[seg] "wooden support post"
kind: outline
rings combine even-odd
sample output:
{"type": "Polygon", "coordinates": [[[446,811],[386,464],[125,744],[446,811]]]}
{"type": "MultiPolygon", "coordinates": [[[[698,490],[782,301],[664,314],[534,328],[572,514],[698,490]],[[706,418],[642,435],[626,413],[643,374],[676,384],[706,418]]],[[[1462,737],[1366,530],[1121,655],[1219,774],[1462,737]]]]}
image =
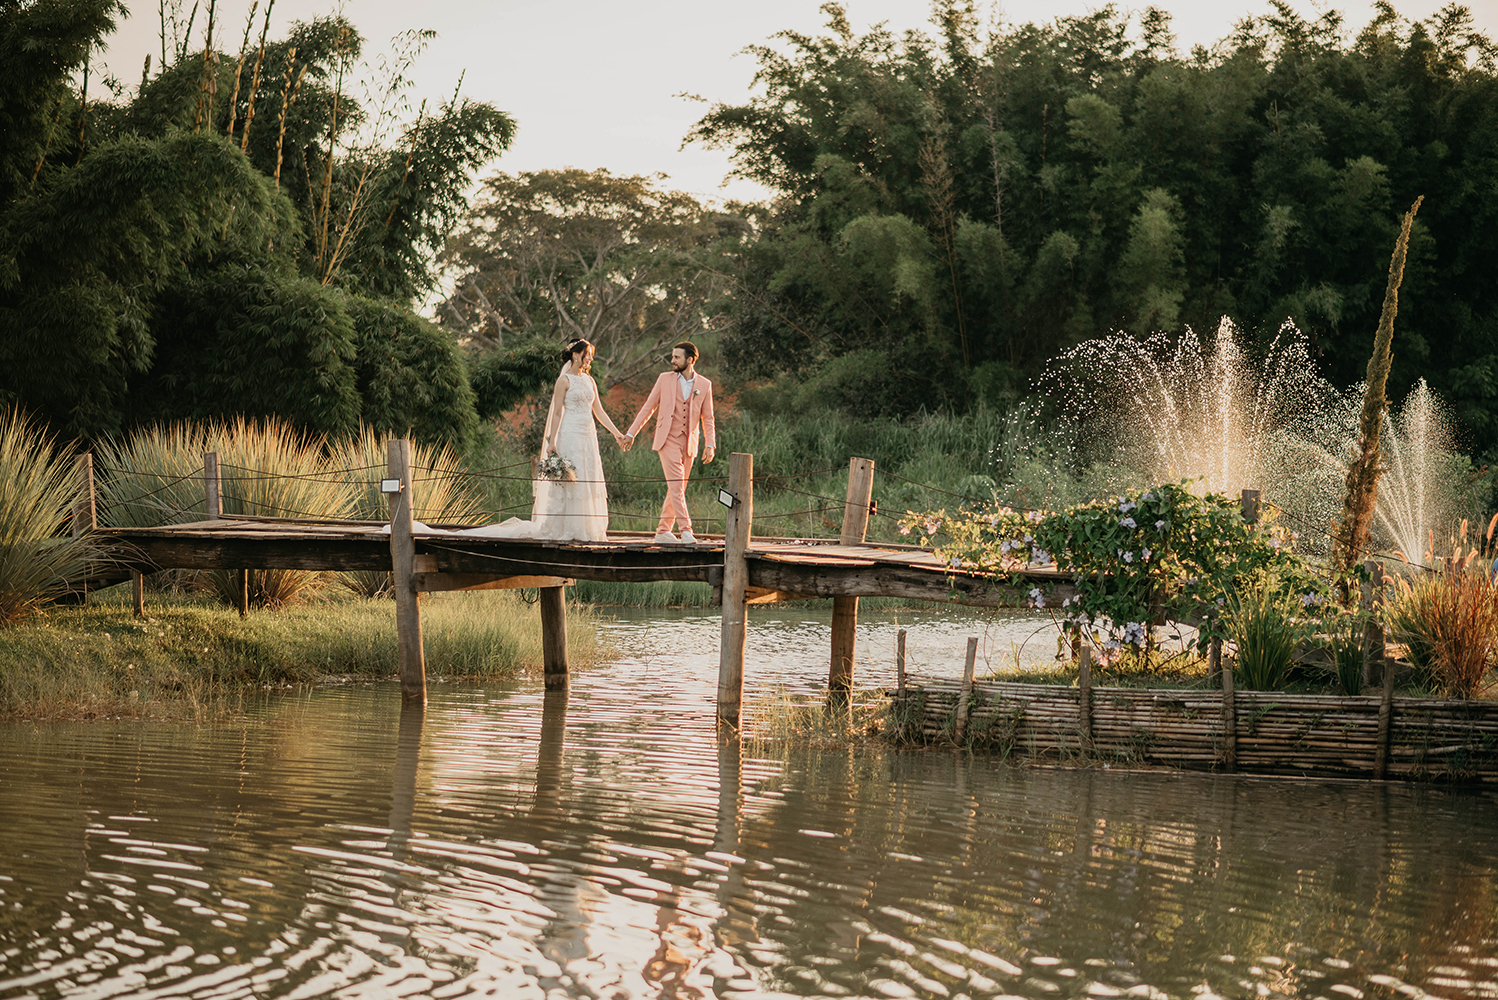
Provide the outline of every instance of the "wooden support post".
{"type": "Polygon", "coordinates": [[[133,612],[136,617],[144,617],[144,578],[142,573],[137,571],[131,571],[133,606],[133,612]]]}
{"type": "Polygon", "coordinates": [[[972,696],[978,637],[969,637],[967,646],[962,684],[960,690],[954,721],[953,738],[955,744],[961,745],[965,737],[972,696]]]}
{"type": "Polygon", "coordinates": [[[751,534],[753,513],[753,455],[734,452],[730,457],[728,493],[734,498],[732,506],[727,509],[725,520],[720,646],[720,663],[717,699],[718,722],[739,727],[742,700],[744,663],[747,633],[746,606],[748,575],[746,554],[751,534]]]}
{"type": "Polygon", "coordinates": [[[79,491],[72,513],[72,536],[77,537],[88,531],[97,529],[97,512],[95,495],[92,453],[82,453],[75,458],[75,472],[79,491]]]}
{"type": "Polygon", "coordinates": [[[1090,645],[1083,645],[1078,661],[1079,727],[1085,746],[1090,746],[1092,741],[1092,706],[1091,689],[1093,652],[1090,645]]]}
{"type": "Polygon", "coordinates": [[[1220,684],[1222,664],[1222,639],[1213,637],[1208,644],[1208,684],[1220,684]]]}
{"type": "Polygon", "coordinates": [[[538,588],[541,621],[544,677],[544,687],[546,691],[565,691],[568,687],[567,634],[565,612],[565,588],[560,586],[538,588]]]}
{"type": "Polygon", "coordinates": [[[205,492],[205,500],[206,520],[220,520],[222,516],[221,476],[218,452],[205,452],[202,457],[205,492]]]}
{"type": "Polygon", "coordinates": [[[1383,685],[1378,720],[1378,727],[1374,774],[1375,779],[1382,780],[1386,777],[1388,759],[1392,737],[1393,711],[1393,698],[1395,667],[1392,660],[1385,659],[1383,665],[1383,685]]]}
{"type": "Polygon", "coordinates": [[[242,568],[236,571],[237,590],[236,594],[238,611],[241,618],[247,617],[249,605],[249,588],[250,570],[242,568]]]}
{"type": "Polygon", "coordinates": [[[1241,508],[1243,520],[1250,525],[1257,524],[1260,516],[1261,496],[1261,491],[1254,489],[1242,489],[1241,494],[1241,508]]]}
{"type": "Polygon", "coordinates": [[[410,468],[411,448],[409,439],[391,439],[387,443],[388,477],[400,482],[400,491],[390,494],[391,548],[393,585],[396,607],[399,671],[403,702],[426,702],[424,651],[418,593],[414,587],[415,557],[413,514],[414,501],[410,468]]]}
{"type": "Polygon", "coordinates": [[[1225,661],[1222,665],[1222,719],[1224,743],[1223,758],[1224,771],[1231,772],[1236,769],[1237,755],[1235,694],[1233,668],[1225,661]]]}
{"type": "Polygon", "coordinates": [[[1364,564],[1368,577],[1361,587],[1361,599],[1365,615],[1365,620],[1362,647],[1363,666],[1362,671],[1362,683],[1364,687],[1372,686],[1380,677],[1375,671],[1385,658],[1386,651],[1384,630],[1379,619],[1379,611],[1384,602],[1385,566],[1383,562],[1368,558],[1364,564]]]}
{"type": "Polygon", "coordinates": [[[897,686],[896,699],[904,700],[906,686],[906,673],[907,663],[906,658],[907,630],[902,628],[898,632],[896,650],[897,686]]]}
{"type": "MultiPolygon", "coordinates": [[[[858,597],[834,597],[831,634],[831,659],[829,677],[829,693],[835,699],[845,697],[853,686],[858,597]]],[[[849,475],[842,528],[839,541],[843,545],[856,545],[864,543],[870,514],[874,464],[872,460],[855,457],[850,460],[849,475]]]]}

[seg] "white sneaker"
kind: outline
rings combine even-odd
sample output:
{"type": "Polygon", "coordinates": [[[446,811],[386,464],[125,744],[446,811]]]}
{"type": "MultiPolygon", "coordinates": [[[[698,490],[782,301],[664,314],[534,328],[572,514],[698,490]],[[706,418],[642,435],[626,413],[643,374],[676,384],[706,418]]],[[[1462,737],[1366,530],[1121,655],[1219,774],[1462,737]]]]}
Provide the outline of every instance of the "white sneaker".
{"type": "Polygon", "coordinates": [[[653,540],[653,544],[676,544],[682,541],[669,531],[665,531],[656,534],[653,540]]]}
{"type": "Polygon", "coordinates": [[[683,530],[680,536],[680,542],[684,544],[698,544],[698,541],[690,530],[683,530]]]}

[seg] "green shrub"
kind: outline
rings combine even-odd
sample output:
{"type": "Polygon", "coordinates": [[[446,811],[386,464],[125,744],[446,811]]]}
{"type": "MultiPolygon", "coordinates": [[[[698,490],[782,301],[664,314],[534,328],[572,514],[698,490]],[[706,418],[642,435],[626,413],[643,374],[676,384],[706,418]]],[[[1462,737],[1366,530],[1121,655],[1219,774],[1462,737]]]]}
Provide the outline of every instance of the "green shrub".
{"type": "Polygon", "coordinates": [[[1296,619],[1299,603],[1296,598],[1283,592],[1270,574],[1257,574],[1244,582],[1238,592],[1229,599],[1225,623],[1229,637],[1237,647],[1235,674],[1239,686],[1245,689],[1266,691],[1284,688],[1303,632],[1296,619]]]}

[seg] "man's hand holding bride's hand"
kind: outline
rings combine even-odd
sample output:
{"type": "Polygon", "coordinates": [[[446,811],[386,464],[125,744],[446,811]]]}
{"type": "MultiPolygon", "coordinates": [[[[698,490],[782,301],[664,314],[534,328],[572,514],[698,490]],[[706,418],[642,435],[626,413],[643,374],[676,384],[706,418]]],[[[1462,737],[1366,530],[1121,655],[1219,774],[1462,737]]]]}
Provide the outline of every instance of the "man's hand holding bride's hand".
{"type": "Polygon", "coordinates": [[[708,448],[703,452],[702,460],[705,465],[713,462],[715,457],[715,448],[708,448]]]}
{"type": "Polygon", "coordinates": [[[628,434],[624,434],[619,437],[619,442],[621,450],[626,452],[629,451],[634,441],[634,435],[628,434]]]}

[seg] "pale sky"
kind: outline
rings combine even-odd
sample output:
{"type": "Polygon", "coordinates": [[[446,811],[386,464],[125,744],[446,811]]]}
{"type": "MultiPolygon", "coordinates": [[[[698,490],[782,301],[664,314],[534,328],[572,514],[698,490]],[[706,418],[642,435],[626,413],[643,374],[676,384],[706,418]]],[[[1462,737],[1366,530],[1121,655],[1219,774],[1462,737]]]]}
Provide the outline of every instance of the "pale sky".
{"type": "MultiPolygon", "coordinates": [[[[439,33],[414,68],[416,100],[445,101],[465,70],[464,95],[495,104],[518,120],[515,144],[492,167],[510,172],[560,167],[607,168],[617,174],[666,173],[671,186],[705,199],[760,198],[765,192],[744,180],[723,184],[729,169],[728,154],[695,146],[680,150],[681,140],[707,106],[674,96],[684,92],[734,104],[744,101],[757,63],[740,50],[786,28],[818,34],[824,22],[817,0],[645,0],[633,3],[605,0],[346,0],[341,7],[366,39],[365,58],[372,63],[399,31],[426,27],[439,33]]],[[[1270,9],[1262,0],[1156,0],[1172,17],[1179,51],[1225,37],[1239,18],[1270,9]]],[[[159,52],[157,3],[127,0],[132,15],[112,38],[105,58],[111,71],[128,86],[138,83],[145,54],[159,52]]],[[[858,32],[884,20],[897,33],[911,27],[929,31],[929,5],[921,0],[845,0],[850,20],[858,32]]],[[[1101,3],[1009,0],[995,9],[980,1],[980,8],[1013,25],[1084,13],[1101,3]]],[[[338,10],[337,0],[277,0],[270,37],[283,37],[287,24],[338,10]]],[[[219,0],[219,50],[237,49],[251,0],[219,0]]],[[[1347,32],[1354,33],[1370,20],[1373,5],[1365,0],[1328,4],[1314,0],[1292,0],[1305,17],[1314,18],[1329,6],[1344,12],[1347,32]]],[[[1468,0],[1480,29],[1498,39],[1498,0],[1468,0]]],[[[1396,10],[1409,19],[1424,18],[1443,5],[1442,0],[1395,0],[1396,10]]],[[[202,14],[194,31],[201,46],[202,14]]],[[[1123,5],[1141,11],[1148,2],[1123,5]]]]}

